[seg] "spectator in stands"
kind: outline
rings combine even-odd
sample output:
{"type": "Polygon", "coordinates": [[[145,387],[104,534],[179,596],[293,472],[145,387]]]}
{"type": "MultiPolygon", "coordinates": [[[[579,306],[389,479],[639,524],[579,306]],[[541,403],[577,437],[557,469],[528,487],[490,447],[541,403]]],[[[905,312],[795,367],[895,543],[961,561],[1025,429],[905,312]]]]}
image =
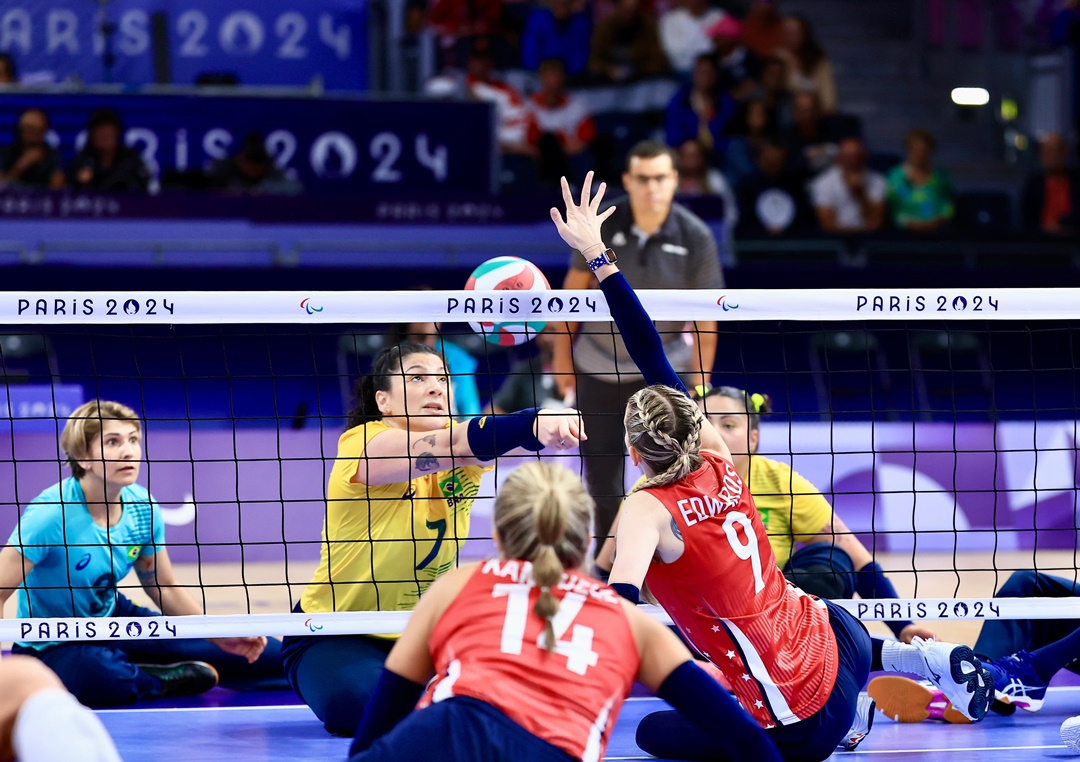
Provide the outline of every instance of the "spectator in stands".
{"type": "MultiPolygon", "coordinates": [[[[751,52],[760,59],[764,59],[775,56],[777,51],[783,44],[785,38],[784,19],[771,0],[756,0],[750,3],[743,16],[744,43],[751,52]]],[[[733,4],[729,1],[725,4],[729,8],[733,4]]]]}
{"type": "Polygon", "coordinates": [[[831,63],[815,36],[809,21],[804,16],[792,15],[784,19],[785,40],[783,45],[777,49],[776,55],[786,63],[788,76],[788,88],[791,92],[810,91],[817,93],[822,110],[826,115],[836,111],[838,102],[834,71],[831,63]]]}
{"type": "Polygon", "coordinates": [[[583,178],[591,163],[590,149],[596,137],[596,126],[582,98],[566,91],[566,76],[562,61],[558,59],[548,59],[539,66],[540,89],[529,101],[529,141],[538,150],[540,165],[540,180],[557,183],[562,176],[577,179],[583,178]]]}
{"type": "Polygon", "coordinates": [[[0,188],[7,186],[57,190],[63,188],[65,182],[59,152],[47,142],[46,137],[49,127],[48,119],[42,109],[30,108],[23,112],[18,121],[14,142],[5,149],[0,159],[0,188]]]}
{"type": "Polygon", "coordinates": [[[494,74],[494,61],[488,46],[478,45],[469,53],[466,88],[469,95],[474,99],[494,103],[496,108],[496,136],[500,151],[504,154],[522,154],[532,157],[536,156],[536,149],[528,142],[529,113],[522,96],[512,87],[496,78],[494,74]]]}
{"type": "MultiPolygon", "coordinates": [[[[623,273],[632,285],[654,288],[703,289],[723,287],[717,244],[711,230],[701,219],[673,200],[678,183],[674,151],[655,141],[643,141],[629,151],[622,180],[628,196],[614,200],[615,212],[604,222],[600,247],[585,253],[591,261],[601,256],[603,245],[617,250],[623,273]]],[[[581,442],[589,491],[597,503],[595,537],[606,538],[625,491],[623,414],[627,399],[645,384],[621,338],[613,334],[610,324],[584,323],[556,325],[553,369],[561,394],[576,391],[576,405],[582,412],[588,438],[581,442]]],[[[687,378],[689,388],[702,387],[710,382],[717,344],[716,321],[698,321],[688,335],[685,321],[658,323],[669,361],[687,378]]],[[[594,281],[585,258],[575,251],[563,287],[569,289],[589,289],[594,281]]]]}
{"type": "Polygon", "coordinates": [[[736,189],[736,196],[740,214],[739,235],[769,235],[774,236],[811,229],[814,217],[801,177],[787,169],[785,149],[782,144],[774,140],[768,139],[761,144],[757,159],[759,172],[739,183],[736,189]]]}
{"type": "Polygon", "coordinates": [[[591,72],[602,81],[613,83],[622,83],[664,74],[668,69],[668,62],[661,47],[656,21],[642,10],[640,0],[616,0],[612,13],[597,24],[592,38],[589,67],[591,72]]]}
{"type": "Polygon", "coordinates": [[[794,94],[792,104],[793,122],[785,131],[783,139],[788,153],[789,169],[807,178],[822,172],[831,166],[838,151],[839,141],[847,137],[859,137],[857,128],[823,113],[818,95],[812,91],[801,91],[794,94]]]}
{"type": "Polygon", "coordinates": [[[257,132],[247,134],[242,150],[235,155],[226,159],[215,161],[208,172],[209,184],[215,189],[238,193],[263,194],[295,194],[301,190],[297,182],[287,177],[277,166],[266,148],[263,135],[257,132]]]}
{"type": "Polygon", "coordinates": [[[782,58],[772,57],[763,61],[759,79],[759,88],[755,96],[763,101],[771,113],[771,118],[776,125],[789,123],[792,119],[792,92],[788,87],[787,65],[782,58]]]}
{"type": "Polygon", "coordinates": [[[1064,138],[1058,133],[1051,133],[1040,142],[1040,158],[1041,170],[1032,174],[1025,184],[1022,197],[1022,216],[1025,230],[1059,236],[1075,236],[1080,228],[1080,173],[1068,166],[1068,147],[1064,138]]]}
{"type": "Polygon", "coordinates": [[[699,55],[694,67],[692,83],[678,90],[665,109],[665,132],[668,145],[675,147],[681,145],[688,140],[700,140],[709,153],[721,155],[726,151],[726,126],[735,114],[736,106],[734,99],[718,87],[719,72],[714,58],[708,54],[699,55]]]}
{"type": "Polygon", "coordinates": [[[780,134],[774,111],[768,107],[768,102],[760,98],[756,98],[740,103],[732,120],[728,126],[728,136],[727,149],[720,163],[724,174],[736,184],[757,171],[754,159],[765,140],[776,140],[780,134]]]}
{"type": "Polygon", "coordinates": [[[4,52],[0,54],[0,86],[9,85],[14,85],[18,83],[18,75],[16,63],[14,59],[9,53],[4,52]]]}
{"type": "Polygon", "coordinates": [[[936,147],[936,138],[926,129],[912,129],[905,135],[904,144],[907,155],[906,161],[891,170],[887,177],[889,205],[894,225],[899,228],[918,233],[929,233],[938,232],[950,223],[955,213],[953,186],[947,172],[933,167],[932,160],[936,147]]]}
{"type": "Polygon", "coordinates": [[[590,17],[576,0],[548,0],[545,6],[535,8],[528,18],[522,41],[522,65],[528,70],[537,71],[546,60],[557,59],[563,64],[566,76],[572,81],[580,79],[587,71],[592,26],[590,17]]]}
{"type": "Polygon", "coordinates": [[[883,176],[866,167],[866,149],[858,138],[847,138],[840,143],[835,166],[818,176],[810,185],[810,191],[821,230],[831,233],[842,233],[871,232],[880,229],[885,222],[886,202],[886,182],[883,176]]]}
{"type": "Polygon", "coordinates": [[[451,65],[460,65],[461,53],[474,47],[479,43],[490,45],[503,32],[503,0],[433,0],[428,18],[429,24],[437,36],[442,53],[443,63],[451,65]]]}
{"type": "Polygon", "coordinates": [[[707,149],[699,139],[688,139],[677,148],[677,156],[678,184],[676,193],[680,195],[727,195],[730,191],[727,182],[720,171],[709,165],[707,149]]]}
{"type": "Polygon", "coordinates": [[[714,45],[714,51],[720,70],[719,87],[738,100],[746,98],[754,90],[760,71],[760,60],[742,42],[744,32],[742,24],[732,16],[726,16],[708,30],[714,45]]]}
{"type": "Polygon", "coordinates": [[[122,141],[123,131],[122,123],[116,112],[108,109],[101,109],[94,112],[88,121],[86,144],[70,166],[68,174],[73,188],[117,192],[147,192],[150,177],[150,173],[138,152],[124,145],[122,141]]]}
{"type": "Polygon", "coordinates": [[[689,78],[693,71],[698,56],[712,51],[713,43],[708,33],[709,29],[721,21],[725,15],[723,11],[709,6],[708,0],[680,0],[660,17],[660,36],[664,51],[675,72],[689,78]]]}
{"type": "Polygon", "coordinates": [[[733,250],[734,242],[734,231],[739,219],[737,202],[731,186],[721,171],[709,165],[708,158],[710,153],[699,139],[690,139],[679,145],[677,164],[679,182],[676,193],[685,196],[717,196],[722,199],[724,206],[723,212],[724,236],[722,241],[718,241],[722,246],[722,251],[725,256],[733,250]]]}

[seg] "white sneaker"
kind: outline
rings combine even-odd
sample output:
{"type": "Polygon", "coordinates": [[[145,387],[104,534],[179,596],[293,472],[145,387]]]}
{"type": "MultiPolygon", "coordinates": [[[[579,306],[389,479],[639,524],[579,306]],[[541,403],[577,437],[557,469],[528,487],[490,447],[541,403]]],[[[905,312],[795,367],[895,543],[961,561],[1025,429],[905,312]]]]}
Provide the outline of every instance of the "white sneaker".
{"type": "Polygon", "coordinates": [[[1060,727],[1060,736],[1066,747],[1076,752],[1080,752],[1080,716],[1067,718],[1060,727]]]}
{"type": "Polygon", "coordinates": [[[870,732],[874,719],[876,703],[870,696],[864,693],[860,693],[857,703],[856,711],[852,727],[845,736],[840,746],[846,751],[854,751],[870,732]]]}
{"type": "Polygon", "coordinates": [[[972,721],[979,721],[985,716],[994,698],[994,683],[992,677],[969,647],[937,642],[916,637],[910,643],[918,648],[927,668],[926,678],[939,688],[959,712],[972,721]]]}

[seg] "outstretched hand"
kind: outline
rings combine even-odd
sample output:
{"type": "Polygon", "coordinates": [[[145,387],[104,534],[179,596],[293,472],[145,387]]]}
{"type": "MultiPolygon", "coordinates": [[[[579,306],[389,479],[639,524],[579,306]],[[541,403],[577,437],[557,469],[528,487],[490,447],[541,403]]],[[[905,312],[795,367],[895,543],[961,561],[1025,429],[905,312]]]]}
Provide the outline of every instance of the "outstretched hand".
{"type": "Polygon", "coordinates": [[[562,193],[566,212],[566,220],[555,206],[550,211],[551,217],[561,237],[568,245],[582,253],[588,259],[596,256],[603,248],[601,233],[602,224],[615,210],[614,205],[601,213],[597,213],[606,189],[606,183],[600,183],[594,197],[590,198],[592,191],[593,171],[586,174],[582,190],[580,203],[575,203],[566,177],[561,178],[562,193]]]}

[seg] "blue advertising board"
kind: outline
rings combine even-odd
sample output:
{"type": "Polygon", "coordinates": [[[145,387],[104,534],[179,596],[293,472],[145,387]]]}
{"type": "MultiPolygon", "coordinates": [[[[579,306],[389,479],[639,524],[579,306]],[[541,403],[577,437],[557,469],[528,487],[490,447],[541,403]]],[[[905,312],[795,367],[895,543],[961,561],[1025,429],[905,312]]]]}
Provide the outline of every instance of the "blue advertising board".
{"type": "Polygon", "coordinates": [[[117,82],[135,84],[154,83],[152,28],[154,16],[162,19],[172,83],[193,84],[199,73],[234,72],[243,85],[307,86],[317,78],[330,90],[364,90],[367,86],[367,61],[366,0],[265,0],[241,5],[204,0],[11,0],[0,5],[0,49],[13,55],[22,72],[62,81],[74,78],[87,83],[117,82]],[[105,63],[107,50],[115,60],[110,72],[105,63]]]}
{"type": "Polygon", "coordinates": [[[248,133],[260,132],[277,165],[315,192],[487,192],[491,190],[494,158],[492,105],[476,102],[376,101],[357,98],[90,94],[53,94],[12,91],[0,99],[0,146],[10,144],[19,115],[27,108],[38,107],[47,112],[52,132],[50,139],[60,150],[66,165],[84,142],[87,117],[97,108],[114,108],[125,122],[125,142],[140,151],[151,172],[202,170],[215,160],[238,154],[248,133]]]}

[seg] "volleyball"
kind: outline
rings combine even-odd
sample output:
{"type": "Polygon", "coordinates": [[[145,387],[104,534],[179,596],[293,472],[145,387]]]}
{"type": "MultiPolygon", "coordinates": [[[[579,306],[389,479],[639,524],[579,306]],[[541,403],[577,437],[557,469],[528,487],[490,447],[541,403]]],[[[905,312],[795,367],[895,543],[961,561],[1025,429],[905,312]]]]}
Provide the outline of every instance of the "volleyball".
{"type": "MultiPolygon", "coordinates": [[[[545,291],[550,288],[545,276],[534,264],[522,258],[511,256],[501,256],[486,261],[476,268],[467,281],[465,290],[494,291],[545,291]]],[[[546,322],[524,319],[502,319],[492,321],[470,322],[472,329],[483,336],[488,342],[502,346],[520,345],[532,339],[545,328],[546,322]]],[[[528,308],[528,304],[523,303],[519,306],[523,315],[528,308]]]]}

